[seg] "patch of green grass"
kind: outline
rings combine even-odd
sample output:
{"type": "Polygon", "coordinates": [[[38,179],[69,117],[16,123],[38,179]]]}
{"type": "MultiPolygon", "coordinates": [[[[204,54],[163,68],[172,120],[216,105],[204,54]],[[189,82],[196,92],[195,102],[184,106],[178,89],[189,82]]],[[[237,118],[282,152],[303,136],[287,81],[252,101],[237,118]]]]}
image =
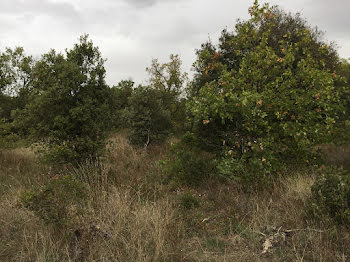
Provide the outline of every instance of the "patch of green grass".
{"type": "Polygon", "coordinates": [[[213,251],[217,251],[224,252],[225,249],[227,245],[223,240],[218,238],[214,236],[210,237],[208,237],[205,241],[205,247],[210,250],[213,251]]]}
{"type": "Polygon", "coordinates": [[[186,193],[182,195],[180,199],[181,205],[184,209],[188,209],[197,208],[199,207],[199,199],[188,193],[186,193]]]}

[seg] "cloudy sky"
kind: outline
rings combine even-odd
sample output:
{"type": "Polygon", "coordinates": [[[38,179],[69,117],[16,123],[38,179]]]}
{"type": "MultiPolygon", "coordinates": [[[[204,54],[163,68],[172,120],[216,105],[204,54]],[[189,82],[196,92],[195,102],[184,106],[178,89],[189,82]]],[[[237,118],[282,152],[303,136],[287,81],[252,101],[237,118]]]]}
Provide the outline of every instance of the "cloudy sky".
{"type": "MultiPolygon", "coordinates": [[[[237,18],[248,19],[247,8],[252,5],[254,0],[101,0],[0,0],[0,50],[6,47],[24,46],[26,53],[37,57],[53,48],[62,52],[65,48],[71,48],[81,34],[88,33],[93,41],[100,49],[104,57],[108,59],[106,63],[107,75],[107,81],[111,86],[123,79],[132,78],[139,84],[148,77],[144,69],[150,64],[152,58],[157,58],[162,62],[166,62],[170,53],[179,54],[183,62],[184,69],[189,72],[195,57],[195,49],[199,48],[200,44],[211,38],[214,43],[223,28],[232,29],[237,18]]],[[[350,58],[350,2],[346,0],[270,0],[270,4],[277,4],[287,11],[301,12],[312,25],[316,25],[322,30],[326,31],[326,39],[337,43],[341,57],[350,58]]]]}

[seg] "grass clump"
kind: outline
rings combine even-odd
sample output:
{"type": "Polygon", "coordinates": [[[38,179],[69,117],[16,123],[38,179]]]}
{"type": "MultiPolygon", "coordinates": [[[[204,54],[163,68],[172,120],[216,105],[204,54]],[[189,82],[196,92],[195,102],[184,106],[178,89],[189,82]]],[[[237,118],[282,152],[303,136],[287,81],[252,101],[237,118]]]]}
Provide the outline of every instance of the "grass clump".
{"type": "MultiPolygon", "coordinates": [[[[200,179],[200,186],[192,187],[184,182],[175,184],[177,173],[170,177],[170,183],[165,182],[158,161],[172,154],[168,144],[150,145],[147,150],[132,147],[127,141],[127,134],[114,134],[108,158],[97,161],[87,161],[76,167],[65,166],[58,171],[35,161],[35,156],[33,152],[23,148],[1,150],[0,155],[0,175],[3,191],[0,197],[0,261],[346,261],[349,257],[350,235],[346,226],[339,227],[333,218],[317,224],[308,215],[310,199],[313,199],[311,185],[322,176],[313,168],[302,168],[294,167],[280,172],[289,172],[267,190],[247,191],[234,179],[228,179],[222,184],[215,169],[200,179]],[[263,245],[267,239],[273,237],[272,246],[262,255],[263,245]],[[86,199],[73,192],[81,190],[86,199]],[[53,175],[58,173],[65,174],[57,177],[53,175]]],[[[207,154],[195,147],[200,154],[207,154]]],[[[175,147],[184,142],[181,140],[175,147]]]]}
{"type": "Polygon", "coordinates": [[[64,226],[75,221],[75,218],[82,214],[87,204],[88,193],[85,184],[78,181],[69,175],[62,176],[56,175],[53,179],[46,184],[43,188],[27,191],[21,196],[21,201],[26,208],[34,212],[39,217],[43,219],[48,224],[53,224],[59,226],[64,226]]]}
{"type": "Polygon", "coordinates": [[[311,189],[312,193],[312,208],[313,214],[319,219],[323,219],[324,221],[325,216],[335,220],[339,224],[345,225],[349,225],[350,221],[350,175],[349,171],[334,167],[328,167],[322,171],[322,172],[317,178],[314,184],[311,189]]]}
{"type": "Polygon", "coordinates": [[[190,133],[186,133],[180,141],[172,146],[168,155],[168,157],[165,161],[161,161],[164,173],[172,180],[176,183],[181,184],[192,186],[198,186],[215,172],[215,167],[212,155],[200,149],[198,142],[195,136],[190,133]]]}
{"type": "Polygon", "coordinates": [[[186,193],[182,195],[180,200],[181,202],[181,206],[185,209],[190,209],[199,207],[199,201],[196,197],[191,194],[187,193],[186,193]]]}

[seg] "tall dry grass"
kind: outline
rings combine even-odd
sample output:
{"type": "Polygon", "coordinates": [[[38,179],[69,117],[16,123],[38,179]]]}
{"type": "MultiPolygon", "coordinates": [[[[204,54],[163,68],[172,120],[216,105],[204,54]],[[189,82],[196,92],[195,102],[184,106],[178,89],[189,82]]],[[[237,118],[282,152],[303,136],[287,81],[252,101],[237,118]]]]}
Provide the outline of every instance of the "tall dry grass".
{"type": "Polygon", "coordinates": [[[40,164],[36,162],[35,155],[31,149],[27,148],[16,148],[14,149],[0,149],[0,197],[10,191],[16,189],[25,187],[29,187],[36,184],[43,182],[47,179],[50,168],[47,166],[40,164]]]}
{"type": "Polygon", "coordinates": [[[124,137],[116,136],[117,143],[108,158],[103,162],[88,161],[77,168],[70,170],[63,169],[65,174],[69,173],[88,185],[89,195],[89,206],[85,213],[75,224],[59,229],[45,223],[21,205],[20,196],[25,190],[30,189],[35,185],[44,184],[55,174],[49,172],[50,168],[39,167],[32,152],[28,149],[21,149],[2,151],[0,157],[1,169],[5,171],[0,177],[11,176],[16,183],[7,180],[3,183],[9,188],[1,198],[0,213],[0,234],[2,238],[0,245],[0,261],[169,261],[175,259],[177,255],[174,251],[179,241],[181,226],[176,219],[176,208],[172,200],[164,195],[155,199],[152,187],[144,186],[150,184],[147,178],[148,174],[160,174],[156,160],[163,154],[159,148],[152,148],[148,151],[134,149],[128,145],[124,137]],[[26,179],[28,183],[21,183],[26,179]]]}
{"type": "Polygon", "coordinates": [[[110,147],[110,152],[102,162],[88,162],[76,169],[63,171],[69,172],[88,185],[89,195],[89,204],[86,211],[75,224],[59,229],[45,223],[21,205],[20,198],[21,192],[47,182],[53,174],[49,172],[50,168],[37,163],[32,152],[26,149],[0,151],[0,174],[2,193],[0,197],[0,261],[325,261],[348,261],[350,257],[350,237],[348,229],[340,228],[311,219],[308,212],[310,189],[316,175],[313,170],[288,170],[292,173],[268,190],[263,192],[244,192],[233,182],[222,183],[211,181],[199,188],[173,187],[162,182],[162,176],[158,161],[163,158],[167,151],[167,145],[149,147],[147,150],[133,148],[127,142],[125,134],[116,134],[110,147]],[[197,199],[199,206],[190,208],[180,204],[185,194],[197,199]],[[263,254],[263,245],[269,237],[275,236],[273,245],[263,254]]]}
{"type": "Polygon", "coordinates": [[[174,256],[173,251],[178,239],[180,233],[178,226],[175,222],[175,213],[174,208],[170,200],[166,199],[155,202],[139,199],[131,192],[127,190],[118,190],[114,187],[110,194],[101,207],[95,208],[89,217],[84,222],[84,227],[79,229],[79,236],[77,242],[79,252],[85,261],[100,261],[104,259],[107,261],[170,261],[174,256]]]}
{"type": "Polygon", "coordinates": [[[59,232],[50,226],[45,224],[32,213],[17,205],[10,199],[2,202],[0,212],[1,220],[0,233],[2,237],[0,247],[0,261],[171,261],[176,255],[173,251],[177,244],[181,228],[176,222],[174,209],[171,202],[166,199],[157,202],[141,201],[133,196],[131,192],[113,189],[102,205],[89,210],[76,225],[59,232]]]}

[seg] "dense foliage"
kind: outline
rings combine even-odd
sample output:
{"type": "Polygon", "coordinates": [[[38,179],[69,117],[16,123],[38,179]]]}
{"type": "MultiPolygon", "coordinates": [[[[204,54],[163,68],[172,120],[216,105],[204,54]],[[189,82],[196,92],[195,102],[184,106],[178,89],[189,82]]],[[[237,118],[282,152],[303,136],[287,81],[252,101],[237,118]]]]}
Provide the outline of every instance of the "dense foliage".
{"type": "Polygon", "coordinates": [[[135,83],[131,80],[123,80],[119,82],[117,86],[112,87],[112,91],[114,96],[113,111],[114,109],[114,119],[113,123],[114,127],[119,128],[126,127],[128,126],[127,121],[126,110],[129,104],[129,99],[133,93],[134,85],[135,83]]]}
{"type": "Polygon", "coordinates": [[[160,64],[157,59],[153,59],[150,67],[147,67],[146,70],[149,74],[149,78],[148,82],[149,86],[159,91],[161,95],[161,98],[165,106],[170,113],[172,125],[172,128],[177,131],[179,131],[184,128],[184,115],[186,114],[185,105],[184,92],[188,79],[187,73],[183,73],[181,69],[182,63],[178,55],[173,55],[173,54],[169,56],[170,61],[166,63],[160,64]]]}
{"type": "Polygon", "coordinates": [[[76,216],[79,216],[86,207],[88,197],[87,190],[87,186],[70,175],[62,176],[57,175],[42,188],[25,192],[22,196],[21,201],[25,207],[34,212],[48,224],[53,224],[57,226],[65,226],[74,223],[76,216]]]}
{"type": "Polygon", "coordinates": [[[332,141],[338,144],[344,144],[344,141],[349,143],[350,139],[350,122],[349,118],[350,112],[350,65],[349,60],[342,59],[339,65],[338,64],[337,74],[342,77],[340,84],[338,81],[337,85],[341,94],[341,99],[345,106],[345,114],[340,115],[340,120],[336,125],[336,129],[333,134],[332,141]],[[344,84],[345,81],[345,86],[344,84]]]}
{"type": "Polygon", "coordinates": [[[193,80],[187,85],[188,76],[180,70],[182,63],[178,55],[171,55],[168,63],[161,63],[155,58],[146,70],[149,75],[146,85],[137,85],[131,79],[121,81],[110,89],[105,82],[104,60],[98,48],[84,34],[73,48],[62,53],[52,50],[36,61],[30,56],[25,55],[23,48],[7,49],[0,54],[0,123],[1,147],[21,136],[37,144],[36,148],[46,159],[56,163],[81,163],[90,158],[95,159],[102,155],[111,129],[126,128],[129,132],[129,142],[134,145],[146,147],[150,144],[164,142],[169,135],[178,137],[190,130],[177,145],[173,146],[163,169],[170,177],[189,184],[199,184],[202,178],[212,176],[234,179],[241,183],[271,182],[278,177],[282,166],[290,164],[310,163],[318,157],[315,151],[315,145],[331,142],[344,143],[350,126],[347,116],[350,112],[349,93],[350,71],[349,62],[340,59],[333,45],[322,40],[322,32],[309,26],[299,14],[294,15],[267,4],[260,6],[256,0],[249,12],[251,18],[245,21],[238,21],[233,31],[223,30],[217,46],[207,41],[197,52],[193,80]]]}
{"type": "Polygon", "coordinates": [[[178,55],[170,55],[170,60],[168,63],[160,64],[157,59],[153,59],[150,67],[145,70],[149,73],[148,86],[140,86],[133,88],[134,83],[131,81],[122,81],[115,89],[120,102],[120,110],[119,118],[123,119],[131,130],[130,141],[133,145],[146,146],[150,143],[156,143],[164,141],[171,132],[181,132],[184,128],[184,117],[186,113],[185,104],[185,100],[182,96],[187,79],[187,74],[181,72],[181,61],[178,55]]]}
{"type": "Polygon", "coordinates": [[[168,155],[167,159],[160,162],[164,172],[169,180],[179,184],[184,184],[192,186],[198,186],[204,182],[208,178],[216,173],[215,169],[215,165],[213,155],[201,149],[198,140],[194,135],[190,133],[186,133],[179,142],[173,145],[172,146],[168,155]]]}
{"type": "Polygon", "coordinates": [[[50,160],[76,163],[88,158],[93,158],[101,154],[105,146],[107,135],[111,125],[112,109],[112,94],[104,79],[105,75],[104,62],[98,49],[85,35],[80,38],[80,42],[64,54],[57,53],[53,50],[46,54],[35,64],[32,74],[30,100],[23,111],[18,114],[17,125],[28,131],[31,137],[42,146],[45,154],[50,160]]]}
{"type": "Polygon", "coordinates": [[[340,224],[349,225],[350,221],[350,175],[349,171],[344,170],[337,168],[332,167],[324,170],[322,172],[317,178],[315,183],[312,187],[312,210],[317,219],[324,220],[325,216],[333,219],[340,224]]]}
{"type": "Polygon", "coordinates": [[[0,222],[0,261],[283,261],[344,261],[349,257],[350,189],[350,128],[350,62],[339,58],[333,45],[323,41],[321,32],[310,27],[299,14],[286,13],[277,7],[260,6],[257,1],[249,10],[250,20],[238,21],[234,31],[224,30],[216,46],[208,41],[197,52],[192,81],[188,83],[187,74],[181,71],[182,63],[178,55],[170,55],[170,60],[164,64],[154,59],[146,70],[150,77],[140,85],[130,79],[121,81],[110,88],[105,82],[105,62],[98,48],[84,34],[72,48],[61,53],[52,50],[37,59],[25,55],[23,48],[7,49],[0,53],[0,222]],[[38,152],[48,163],[38,162],[34,152],[38,152]]]}
{"type": "Polygon", "coordinates": [[[329,141],[335,125],[339,121],[339,117],[345,114],[345,105],[341,98],[342,90],[336,85],[343,82],[334,70],[337,64],[337,57],[328,45],[319,41],[315,32],[298,18],[294,18],[266,5],[260,7],[256,1],[250,11],[251,19],[237,24],[234,34],[224,31],[217,48],[209,43],[202,46],[202,50],[198,51],[198,58],[195,64],[197,71],[192,87],[189,106],[197,128],[196,132],[208,149],[218,152],[222,155],[226,174],[230,169],[233,177],[238,168],[241,177],[245,166],[254,167],[251,173],[256,173],[251,180],[255,181],[269,177],[278,170],[280,164],[289,161],[309,161],[313,145],[329,141]],[[283,29],[284,34],[276,33],[283,29]]]}
{"type": "Polygon", "coordinates": [[[0,147],[12,147],[18,139],[18,135],[15,132],[13,124],[14,117],[12,111],[23,108],[28,100],[28,94],[30,90],[31,73],[34,62],[32,56],[26,56],[23,48],[18,47],[14,49],[7,48],[2,53],[0,49],[0,139],[0,147]]]}
{"type": "Polygon", "coordinates": [[[163,141],[168,135],[171,129],[171,119],[170,112],[166,107],[162,98],[162,93],[158,90],[149,87],[139,86],[133,92],[133,93],[129,99],[129,105],[127,109],[127,117],[131,130],[131,134],[129,138],[132,144],[147,147],[150,143],[163,141]]]}

